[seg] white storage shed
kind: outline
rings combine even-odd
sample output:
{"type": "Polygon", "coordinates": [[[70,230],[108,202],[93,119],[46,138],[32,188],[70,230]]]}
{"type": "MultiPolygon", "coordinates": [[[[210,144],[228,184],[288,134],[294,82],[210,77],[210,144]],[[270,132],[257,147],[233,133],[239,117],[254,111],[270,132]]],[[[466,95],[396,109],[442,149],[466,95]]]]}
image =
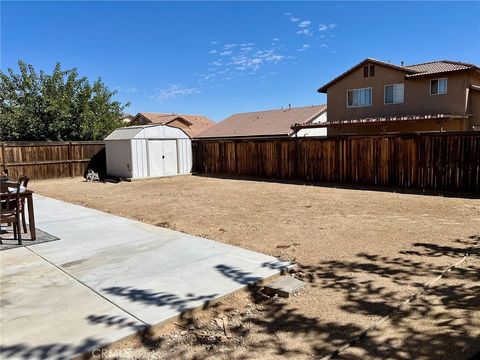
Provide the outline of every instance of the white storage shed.
{"type": "Polygon", "coordinates": [[[187,134],[181,129],[164,125],[144,125],[127,127],[116,129],[109,135],[105,139],[107,174],[111,176],[135,179],[153,177],[169,176],[190,173],[192,166],[192,153],[191,140],[187,134]]]}

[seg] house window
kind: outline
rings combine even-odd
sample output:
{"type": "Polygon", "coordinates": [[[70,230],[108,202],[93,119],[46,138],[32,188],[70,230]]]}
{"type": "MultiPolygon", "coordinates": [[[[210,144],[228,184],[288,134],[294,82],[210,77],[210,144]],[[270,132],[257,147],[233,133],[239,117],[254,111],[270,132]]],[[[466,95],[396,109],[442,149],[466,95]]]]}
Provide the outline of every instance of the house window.
{"type": "Polygon", "coordinates": [[[371,106],[372,102],[372,88],[363,88],[359,89],[347,90],[347,107],[364,107],[371,106]]]}
{"type": "Polygon", "coordinates": [[[435,79],[431,80],[430,85],[430,95],[446,94],[447,92],[447,78],[443,78],[439,79],[435,79]]]}
{"type": "Polygon", "coordinates": [[[363,67],[363,77],[366,78],[370,76],[371,77],[373,77],[375,74],[375,65],[367,65],[363,67]]]}
{"type": "Polygon", "coordinates": [[[385,86],[384,97],[384,103],[387,104],[396,104],[403,103],[404,101],[404,86],[403,82],[398,84],[387,85],[385,86]]]}

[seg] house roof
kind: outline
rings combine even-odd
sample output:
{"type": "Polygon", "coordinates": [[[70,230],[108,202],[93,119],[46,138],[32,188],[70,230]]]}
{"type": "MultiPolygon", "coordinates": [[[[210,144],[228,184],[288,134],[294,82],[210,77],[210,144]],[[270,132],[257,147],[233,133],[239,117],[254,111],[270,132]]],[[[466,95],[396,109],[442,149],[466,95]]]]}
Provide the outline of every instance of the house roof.
{"type": "Polygon", "coordinates": [[[406,66],[405,67],[416,72],[412,74],[407,75],[407,77],[413,77],[433,74],[450,72],[454,71],[474,69],[478,69],[477,65],[460,62],[445,60],[440,61],[434,61],[425,63],[406,66]]]}
{"type": "Polygon", "coordinates": [[[292,132],[291,125],[296,123],[305,124],[310,122],[322,113],[326,111],[326,105],[312,106],[252,112],[234,114],[223,121],[197,135],[196,138],[230,137],[265,136],[289,136],[292,132]]]}
{"type": "Polygon", "coordinates": [[[171,113],[169,114],[165,113],[161,113],[141,112],[134,118],[131,123],[140,115],[149,120],[153,124],[157,124],[166,125],[175,120],[180,118],[188,125],[187,128],[182,128],[191,138],[203,131],[215,125],[215,123],[211,120],[205,116],[200,115],[180,114],[171,113]]]}
{"type": "Polygon", "coordinates": [[[340,75],[318,89],[317,92],[325,93],[329,87],[362,66],[367,63],[372,63],[391,68],[405,72],[407,78],[456,71],[475,69],[479,69],[476,65],[472,64],[446,60],[434,61],[425,63],[401,66],[392,64],[374,59],[368,58],[349,69],[340,75]]]}

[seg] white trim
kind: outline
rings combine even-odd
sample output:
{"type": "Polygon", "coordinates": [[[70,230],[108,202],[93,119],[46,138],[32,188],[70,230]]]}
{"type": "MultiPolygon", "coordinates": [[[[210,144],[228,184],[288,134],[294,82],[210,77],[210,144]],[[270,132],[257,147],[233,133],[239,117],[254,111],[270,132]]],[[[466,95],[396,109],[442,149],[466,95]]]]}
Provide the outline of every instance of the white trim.
{"type": "Polygon", "coordinates": [[[373,91],[372,87],[366,87],[364,88],[359,88],[351,89],[347,89],[346,94],[346,104],[347,108],[353,108],[368,107],[372,107],[373,99],[373,91]],[[364,90],[366,89],[370,89],[371,99],[370,97],[371,103],[368,105],[349,105],[348,102],[348,92],[351,91],[360,90],[364,90]]]}
{"type": "Polygon", "coordinates": [[[392,83],[394,84],[390,84],[384,85],[384,105],[388,105],[403,104],[405,99],[405,90],[404,83],[392,83]],[[395,85],[401,85],[399,84],[403,85],[403,91],[402,102],[395,102],[395,85]],[[393,98],[393,102],[391,103],[387,103],[385,102],[386,94],[386,87],[388,86],[393,86],[394,90],[393,98]]]}
{"type": "Polygon", "coordinates": [[[429,95],[433,96],[438,95],[442,95],[447,94],[448,90],[448,78],[446,77],[442,77],[444,78],[440,78],[430,79],[429,86],[429,95]],[[432,85],[431,87],[432,81],[436,81],[435,80],[439,81],[441,80],[445,80],[446,84],[445,88],[445,92],[440,93],[440,92],[435,93],[437,94],[432,94],[431,89],[432,91],[432,85]]]}

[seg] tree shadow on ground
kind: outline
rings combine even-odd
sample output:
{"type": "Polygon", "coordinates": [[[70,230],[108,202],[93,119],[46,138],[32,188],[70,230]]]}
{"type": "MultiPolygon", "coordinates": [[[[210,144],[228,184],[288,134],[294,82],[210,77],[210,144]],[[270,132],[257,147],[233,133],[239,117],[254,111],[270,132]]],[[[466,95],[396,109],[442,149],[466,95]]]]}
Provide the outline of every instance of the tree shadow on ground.
{"type": "MultiPolygon", "coordinates": [[[[387,315],[393,315],[389,321],[390,335],[378,336],[363,333],[366,329],[355,323],[335,321],[322,322],[319,318],[306,316],[299,312],[294,305],[280,299],[268,300],[252,291],[251,300],[262,307],[263,315],[244,319],[255,325],[255,330],[269,337],[267,341],[252,342],[248,344],[249,356],[262,355],[267,347],[280,357],[302,356],[323,357],[354,339],[359,340],[352,350],[338,356],[349,359],[377,358],[404,359],[412,358],[419,359],[467,359],[480,350],[479,330],[480,322],[480,259],[474,247],[480,245],[480,235],[475,235],[465,239],[457,239],[458,246],[442,246],[426,243],[414,244],[419,250],[415,252],[401,251],[398,257],[389,257],[376,254],[359,253],[354,260],[323,261],[316,265],[300,265],[296,277],[319,289],[331,289],[340,294],[342,299],[337,308],[342,314],[360,314],[378,320],[387,315]],[[449,264],[453,264],[467,253],[471,254],[469,263],[448,271],[443,279],[433,286],[424,288],[425,284],[447,269],[444,263],[436,264],[434,258],[445,255],[452,258],[449,264]],[[296,337],[303,338],[300,347],[284,340],[296,337]],[[399,310],[400,302],[405,300],[412,295],[412,302],[399,310]],[[411,290],[420,292],[417,299],[411,290]],[[431,325],[429,329],[422,328],[426,323],[431,325]]],[[[236,358],[234,350],[228,357],[236,358]]]]}

